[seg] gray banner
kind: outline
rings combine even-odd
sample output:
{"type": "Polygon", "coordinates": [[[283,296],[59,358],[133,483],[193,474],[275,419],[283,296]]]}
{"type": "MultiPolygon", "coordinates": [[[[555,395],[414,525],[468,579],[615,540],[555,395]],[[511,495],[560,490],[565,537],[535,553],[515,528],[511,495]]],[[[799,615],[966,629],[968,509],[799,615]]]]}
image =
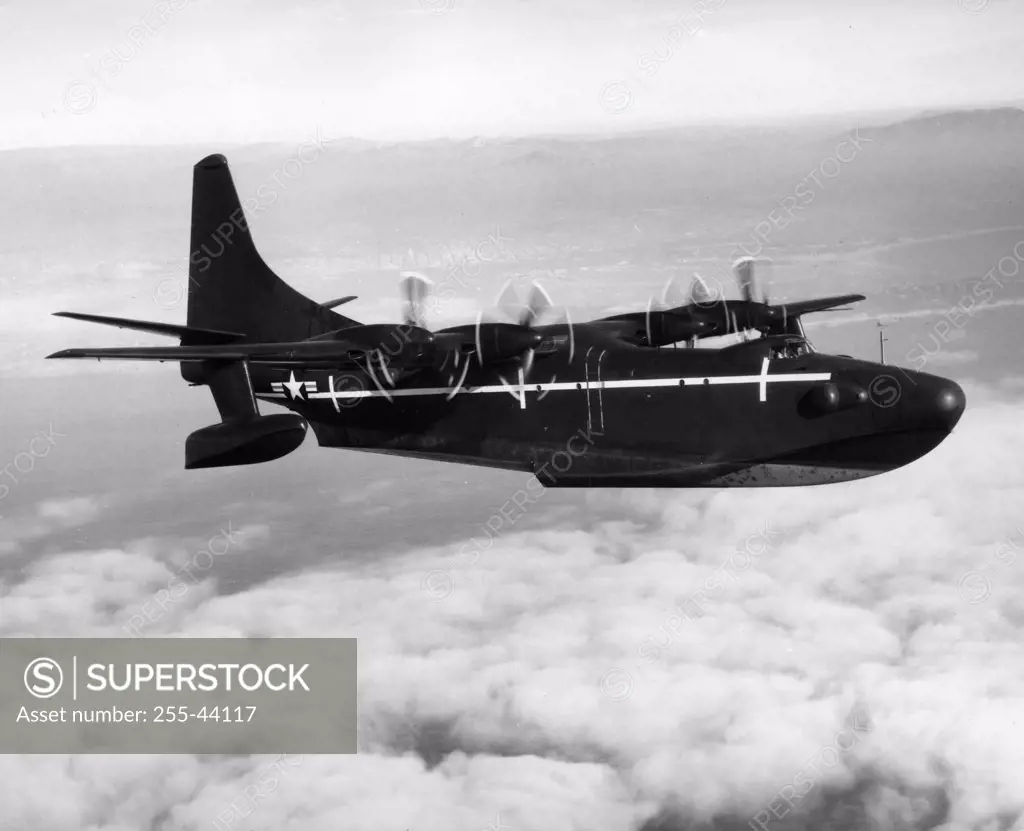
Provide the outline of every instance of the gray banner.
{"type": "Polygon", "coordinates": [[[351,638],[241,639],[214,638],[188,639],[66,639],[0,638],[0,753],[318,754],[356,753],[356,640],[351,638]]]}

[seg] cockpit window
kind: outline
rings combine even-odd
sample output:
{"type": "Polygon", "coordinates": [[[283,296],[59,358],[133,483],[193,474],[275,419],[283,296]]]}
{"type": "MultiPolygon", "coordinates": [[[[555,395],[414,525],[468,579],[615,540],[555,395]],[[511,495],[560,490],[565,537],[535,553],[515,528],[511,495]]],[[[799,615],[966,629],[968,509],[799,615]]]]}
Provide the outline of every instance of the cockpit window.
{"type": "Polygon", "coordinates": [[[807,341],[794,339],[781,342],[773,345],[770,352],[770,356],[773,360],[798,358],[807,355],[812,354],[813,350],[807,341]]]}

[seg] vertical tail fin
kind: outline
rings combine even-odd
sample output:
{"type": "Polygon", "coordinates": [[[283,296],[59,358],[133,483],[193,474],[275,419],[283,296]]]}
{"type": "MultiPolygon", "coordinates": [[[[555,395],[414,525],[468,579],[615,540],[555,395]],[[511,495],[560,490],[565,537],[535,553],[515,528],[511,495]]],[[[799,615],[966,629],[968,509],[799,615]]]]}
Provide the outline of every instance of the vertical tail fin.
{"type": "MultiPolygon", "coordinates": [[[[272,271],[257,251],[225,157],[212,154],[194,166],[187,323],[192,327],[245,333],[247,341],[272,342],[300,340],[357,323],[334,312],[292,289],[272,271]]],[[[182,375],[192,383],[202,383],[195,375],[199,367],[182,363],[182,375]]]]}

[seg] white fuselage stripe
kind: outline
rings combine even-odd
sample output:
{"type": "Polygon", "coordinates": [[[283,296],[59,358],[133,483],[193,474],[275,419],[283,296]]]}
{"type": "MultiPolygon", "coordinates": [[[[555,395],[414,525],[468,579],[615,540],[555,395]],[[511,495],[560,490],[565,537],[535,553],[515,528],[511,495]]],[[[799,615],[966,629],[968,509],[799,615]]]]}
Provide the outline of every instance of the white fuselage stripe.
{"type": "Polygon", "coordinates": [[[759,379],[759,402],[766,402],[768,372],[770,364],[770,358],[766,356],[763,358],[761,371],[759,379]]]}
{"type": "MultiPolygon", "coordinates": [[[[702,376],[615,380],[608,381],[501,384],[459,388],[453,386],[443,387],[397,388],[384,393],[380,390],[350,389],[341,390],[333,389],[323,392],[308,392],[306,398],[314,400],[340,400],[379,397],[409,397],[439,395],[448,395],[458,389],[458,395],[497,393],[512,394],[518,397],[529,392],[542,392],[631,389],[715,385],[755,385],[759,387],[759,400],[765,402],[767,384],[821,382],[831,380],[831,373],[811,373],[767,374],[765,365],[761,374],[750,375],[702,376]]],[[[260,397],[283,398],[289,397],[285,392],[255,393],[260,397]]]]}

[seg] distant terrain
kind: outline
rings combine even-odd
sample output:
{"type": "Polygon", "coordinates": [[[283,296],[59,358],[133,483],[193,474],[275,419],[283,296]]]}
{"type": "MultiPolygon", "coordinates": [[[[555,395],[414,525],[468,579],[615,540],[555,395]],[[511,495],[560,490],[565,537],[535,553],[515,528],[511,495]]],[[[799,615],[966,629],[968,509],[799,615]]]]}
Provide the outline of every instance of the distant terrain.
{"type": "MultiPolygon", "coordinates": [[[[933,114],[889,124],[864,124],[855,131],[766,128],[675,129],[610,138],[536,138],[380,144],[341,139],[302,146],[303,163],[296,162],[298,146],[20,150],[0,153],[5,198],[0,208],[0,284],[5,298],[2,366],[39,367],[29,336],[41,332],[48,349],[80,329],[45,317],[60,306],[178,320],[184,311],[166,298],[155,304],[153,291],[173,274],[184,284],[192,164],[210,151],[228,154],[242,197],[261,205],[250,217],[261,252],[289,281],[316,298],[359,293],[352,315],[384,320],[398,311],[394,291],[398,270],[414,266],[441,281],[490,235],[504,240],[500,254],[465,269],[454,316],[489,303],[506,277],[541,278],[556,300],[583,314],[641,305],[674,273],[688,282],[694,270],[728,282],[728,264],[743,252],[769,257],[774,264],[762,273],[777,298],[859,289],[871,297],[859,310],[871,318],[917,313],[902,323],[893,321],[894,357],[927,333],[930,319],[922,310],[951,308],[1024,237],[1024,110],[1006,108],[933,114]]],[[[870,350],[875,334],[821,334],[827,343],[870,350]]],[[[1020,277],[1002,282],[998,302],[1021,302],[1020,277]]]]}

